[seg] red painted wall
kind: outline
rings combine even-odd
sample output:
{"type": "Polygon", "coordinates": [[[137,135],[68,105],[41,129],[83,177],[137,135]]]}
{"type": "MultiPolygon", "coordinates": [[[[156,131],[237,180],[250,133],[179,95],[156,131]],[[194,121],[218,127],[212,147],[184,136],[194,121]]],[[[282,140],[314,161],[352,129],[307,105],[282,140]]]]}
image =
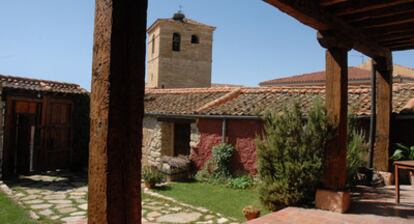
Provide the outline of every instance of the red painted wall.
{"type": "MultiPolygon", "coordinates": [[[[233,156],[231,165],[233,172],[244,171],[248,172],[250,174],[257,174],[256,157],[256,151],[255,142],[256,134],[260,133],[262,129],[262,122],[255,120],[227,120],[227,142],[233,145],[236,150],[233,156]]],[[[192,148],[191,159],[194,163],[197,169],[202,169],[204,165],[211,157],[211,149],[216,145],[221,143],[222,131],[222,120],[210,119],[199,119],[197,124],[200,134],[200,139],[199,143],[196,147],[192,148]]]]}

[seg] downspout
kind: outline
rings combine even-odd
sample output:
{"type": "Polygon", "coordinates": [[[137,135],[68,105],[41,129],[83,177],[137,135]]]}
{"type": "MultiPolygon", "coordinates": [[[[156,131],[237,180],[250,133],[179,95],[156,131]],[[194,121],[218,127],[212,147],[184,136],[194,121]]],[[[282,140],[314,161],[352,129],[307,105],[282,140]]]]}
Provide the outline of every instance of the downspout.
{"type": "Polygon", "coordinates": [[[225,118],[223,118],[222,123],[222,142],[223,144],[227,142],[226,139],[227,135],[226,137],[227,129],[227,119],[225,118]]]}
{"type": "Polygon", "coordinates": [[[376,125],[376,73],[375,64],[374,60],[371,60],[372,64],[371,75],[371,114],[370,121],[369,146],[368,165],[371,170],[373,167],[373,158],[375,145],[376,125]]]}

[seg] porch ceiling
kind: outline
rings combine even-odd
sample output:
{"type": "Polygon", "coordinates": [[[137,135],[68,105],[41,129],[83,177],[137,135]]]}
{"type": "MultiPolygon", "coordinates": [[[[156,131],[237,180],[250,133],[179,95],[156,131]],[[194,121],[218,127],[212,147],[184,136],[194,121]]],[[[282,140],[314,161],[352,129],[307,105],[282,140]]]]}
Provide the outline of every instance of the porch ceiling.
{"type": "Polygon", "coordinates": [[[391,51],[414,49],[414,0],[374,0],[376,1],[368,0],[263,0],[274,6],[305,24],[319,31],[333,31],[336,35],[353,41],[353,48],[371,57],[385,57],[391,51]]]}

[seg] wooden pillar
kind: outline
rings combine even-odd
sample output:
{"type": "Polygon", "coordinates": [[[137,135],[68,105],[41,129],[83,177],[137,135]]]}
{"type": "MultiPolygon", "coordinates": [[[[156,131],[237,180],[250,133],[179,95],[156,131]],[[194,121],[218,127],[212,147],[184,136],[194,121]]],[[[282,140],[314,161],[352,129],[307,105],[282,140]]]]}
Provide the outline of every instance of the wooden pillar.
{"type": "Polygon", "coordinates": [[[329,141],[325,150],[325,159],[323,179],[323,187],[332,190],[344,190],[346,182],[346,163],[347,141],[347,118],[348,96],[348,76],[347,55],[348,49],[342,48],[330,48],[326,50],[326,107],[329,121],[337,133],[329,141]]]}
{"type": "Polygon", "coordinates": [[[141,223],[140,178],[140,169],[144,88],[146,33],[146,20],[147,0],[96,0],[96,5],[92,76],[90,150],[89,161],[89,172],[88,223],[92,224],[123,223],[141,223]]]}
{"type": "Polygon", "coordinates": [[[346,212],[350,205],[350,196],[348,192],[344,192],[346,183],[346,175],[347,131],[348,86],[348,72],[347,53],[351,48],[352,44],[339,38],[332,33],[318,33],[318,40],[321,45],[326,48],[326,104],[328,119],[336,133],[328,142],[324,154],[324,171],[322,179],[322,188],[317,190],[316,199],[316,208],[338,212],[346,212]]]}
{"type": "Polygon", "coordinates": [[[374,58],[374,67],[376,71],[377,81],[377,108],[376,131],[376,139],[374,155],[374,166],[376,170],[388,172],[389,170],[389,155],[391,126],[392,104],[392,59],[391,54],[389,57],[383,58],[374,58]]]}

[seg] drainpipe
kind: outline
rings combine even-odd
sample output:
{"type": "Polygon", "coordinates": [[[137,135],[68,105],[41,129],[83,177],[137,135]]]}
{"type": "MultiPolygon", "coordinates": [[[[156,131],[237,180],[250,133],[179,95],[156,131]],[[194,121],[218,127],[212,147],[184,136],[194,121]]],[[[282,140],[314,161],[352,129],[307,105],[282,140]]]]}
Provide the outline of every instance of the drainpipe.
{"type": "Polygon", "coordinates": [[[222,123],[222,143],[226,143],[226,139],[227,127],[227,119],[225,118],[223,118],[222,123]]]}
{"type": "Polygon", "coordinates": [[[373,167],[373,158],[375,145],[376,125],[376,72],[374,62],[375,64],[374,60],[371,60],[372,64],[371,75],[371,116],[370,121],[369,146],[369,155],[368,161],[369,159],[368,165],[371,170],[373,167]]]}

